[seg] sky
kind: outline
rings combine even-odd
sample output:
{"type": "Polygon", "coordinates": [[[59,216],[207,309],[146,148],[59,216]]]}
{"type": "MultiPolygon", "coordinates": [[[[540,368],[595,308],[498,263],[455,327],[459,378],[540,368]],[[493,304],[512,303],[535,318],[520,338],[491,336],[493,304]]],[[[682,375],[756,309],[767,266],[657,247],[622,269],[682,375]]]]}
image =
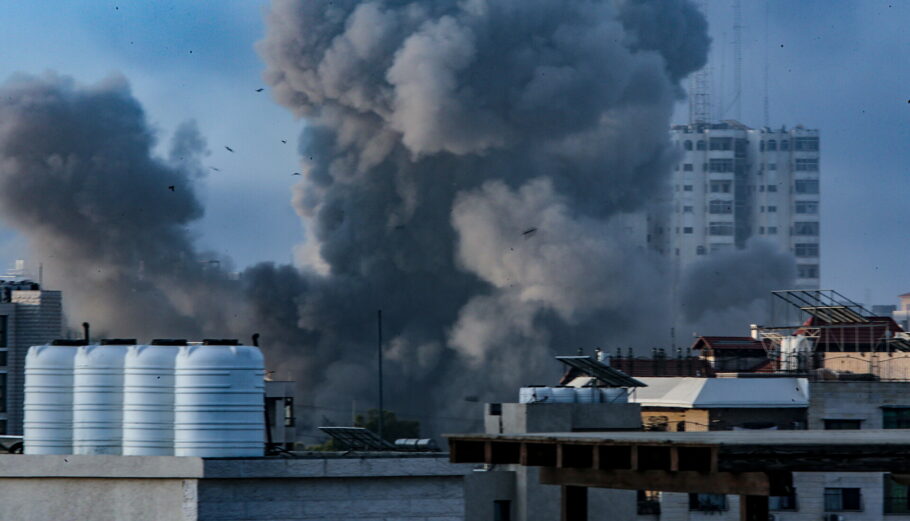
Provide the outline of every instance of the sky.
{"type": "MultiPolygon", "coordinates": [[[[238,269],[263,261],[290,262],[295,246],[306,238],[289,201],[298,165],[296,139],[305,124],[272,101],[267,90],[257,94],[264,65],[252,46],[264,33],[261,0],[210,0],[139,2],[46,0],[31,2],[0,0],[0,82],[18,72],[39,74],[49,70],[91,84],[113,74],[126,77],[158,132],[162,156],[172,132],[186,119],[195,119],[211,150],[205,164],[213,168],[197,188],[207,213],[194,227],[204,248],[231,257],[238,269]]],[[[742,122],[755,127],[764,124],[763,110],[765,61],[767,57],[770,126],[802,124],[822,131],[822,284],[868,304],[893,303],[897,294],[910,291],[910,213],[903,209],[910,192],[910,176],[907,171],[910,130],[910,69],[906,62],[910,41],[904,22],[910,17],[910,3],[871,0],[856,2],[759,0],[743,2],[742,122]]],[[[712,39],[713,99],[722,118],[734,118],[732,1],[707,0],[712,39]]],[[[0,264],[27,256],[23,241],[9,230],[0,230],[0,264]]],[[[681,101],[676,119],[681,124],[688,117],[685,102],[681,101]]]]}

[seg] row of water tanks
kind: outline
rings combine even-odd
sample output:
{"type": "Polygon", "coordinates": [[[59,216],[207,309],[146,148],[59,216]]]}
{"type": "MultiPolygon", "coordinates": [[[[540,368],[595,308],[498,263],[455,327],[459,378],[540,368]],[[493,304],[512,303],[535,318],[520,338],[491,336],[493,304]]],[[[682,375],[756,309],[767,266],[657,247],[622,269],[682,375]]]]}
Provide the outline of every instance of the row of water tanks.
{"type": "Polygon", "coordinates": [[[628,403],[628,389],[615,387],[585,387],[555,386],[551,387],[543,386],[520,387],[519,403],[628,403]]]}
{"type": "Polygon", "coordinates": [[[26,454],[102,454],[222,457],[263,456],[264,451],[264,364],[258,347],[239,345],[234,341],[208,340],[204,342],[155,341],[150,345],[136,345],[134,340],[109,340],[97,345],[78,345],[65,341],[30,348],[26,358],[25,387],[24,450],[26,454]]]}

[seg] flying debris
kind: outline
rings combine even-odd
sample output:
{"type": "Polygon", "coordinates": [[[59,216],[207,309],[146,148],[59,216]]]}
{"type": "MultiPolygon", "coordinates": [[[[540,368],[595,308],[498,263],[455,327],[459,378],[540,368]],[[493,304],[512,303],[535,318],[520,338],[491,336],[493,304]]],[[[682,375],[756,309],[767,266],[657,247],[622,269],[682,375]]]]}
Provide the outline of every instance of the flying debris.
{"type": "Polygon", "coordinates": [[[168,188],[170,191],[174,192],[175,190],[175,185],[169,185],[168,188]]]}
{"type": "Polygon", "coordinates": [[[256,89],[256,92],[261,92],[265,89],[263,88],[260,88],[256,89]]]}
{"type": "Polygon", "coordinates": [[[525,230],[521,234],[527,238],[528,238],[532,236],[536,233],[537,229],[536,227],[525,230]]]}
{"type": "Polygon", "coordinates": [[[288,141],[283,139],[280,141],[284,144],[288,143],[286,142],[288,141]]]}
{"type": "Polygon", "coordinates": [[[233,153],[234,151],[231,147],[227,146],[223,147],[228,151],[233,153]]]}
{"type": "Polygon", "coordinates": [[[295,172],[291,175],[294,176],[299,176],[302,174],[299,172],[295,172]]]}
{"type": "Polygon", "coordinates": [[[214,171],[218,172],[222,171],[219,168],[215,167],[209,167],[210,169],[214,171]]]}

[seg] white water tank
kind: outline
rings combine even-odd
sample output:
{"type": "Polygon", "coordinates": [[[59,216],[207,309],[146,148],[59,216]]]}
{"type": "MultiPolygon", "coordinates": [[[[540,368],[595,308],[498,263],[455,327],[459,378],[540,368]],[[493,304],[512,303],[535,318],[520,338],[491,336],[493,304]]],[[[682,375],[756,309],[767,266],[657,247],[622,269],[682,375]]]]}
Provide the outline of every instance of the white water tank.
{"type": "Polygon", "coordinates": [[[601,401],[605,403],[628,403],[628,389],[616,387],[606,387],[600,389],[601,393],[601,401]]]}
{"type": "Polygon", "coordinates": [[[264,364],[262,355],[257,347],[219,344],[214,341],[206,341],[205,345],[181,346],[176,359],[175,386],[175,455],[207,457],[254,457],[263,455],[265,442],[264,421],[264,364]]]}
{"type": "Polygon", "coordinates": [[[554,403],[574,403],[576,399],[575,387],[550,387],[552,394],[554,403]]]}
{"type": "Polygon", "coordinates": [[[529,386],[520,388],[519,403],[544,403],[552,400],[551,395],[550,388],[543,386],[529,386]]]}
{"type": "Polygon", "coordinates": [[[123,384],[124,361],[128,345],[136,342],[132,340],[112,340],[99,345],[88,345],[79,347],[75,357],[73,406],[73,454],[122,454],[123,384]]]}
{"type": "Polygon", "coordinates": [[[599,397],[599,392],[598,388],[592,387],[576,387],[575,390],[575,401],[578,403],[595,403],[599,397]]]}
{"type": "Polygon", "coordinates": [[[74,361],[77,348],[71,345],[43,345],[30,347],[25,362],[24,431],[24,453],[29,454],[72,454],[73,418],[73,377],[74,361]]]}
{"type": "Polygon", "coordinates": [[[175,363],[179,349],[179,345],[134,345],[128,347],[124,364],[123,429],[123,455],[174,455],[174,417],[175,363]]]}

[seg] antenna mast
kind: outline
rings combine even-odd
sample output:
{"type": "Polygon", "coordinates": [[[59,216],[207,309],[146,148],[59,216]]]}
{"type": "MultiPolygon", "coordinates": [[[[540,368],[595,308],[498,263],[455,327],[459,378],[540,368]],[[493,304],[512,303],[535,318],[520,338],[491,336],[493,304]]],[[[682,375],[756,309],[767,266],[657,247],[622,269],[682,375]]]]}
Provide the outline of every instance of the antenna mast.
{"type": "Polygon", "coordinates": [[[764,90],[763,105],[764,127],[770,127],[769,89],[769,42],[768,38],[769,26],[769,20],[770,0],[765,0],[764,27],[764,73],[763,84],[764,90]]]}
{"type": "Polygon", "coordinates": [[[733,0],[734,63],[734,116],[737,121],[741,121],[742,77],[742,17],[741,0],[733,0]]]}
{"type": "MultiPolygon", "coordinates": [[[[689,124],[706,123],[711,119],[710,83],[711,79],[711,68],[710,63],[706,63],[702,68],[691,75],[689,89],[689,124]]],[[[707,20],[708,14],[707,0],[695,0],[695,4],[707,20]]]]}

